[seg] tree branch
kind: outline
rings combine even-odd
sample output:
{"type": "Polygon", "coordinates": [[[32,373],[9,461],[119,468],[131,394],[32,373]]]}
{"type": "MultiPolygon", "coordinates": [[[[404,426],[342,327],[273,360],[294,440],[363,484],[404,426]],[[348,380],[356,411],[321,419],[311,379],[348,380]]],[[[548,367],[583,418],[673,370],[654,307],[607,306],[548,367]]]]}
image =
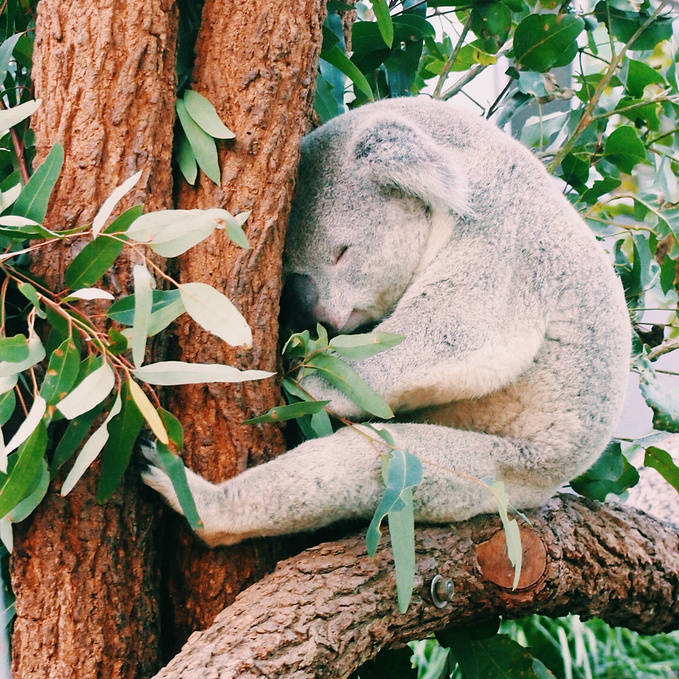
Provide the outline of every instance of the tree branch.
{"type": "Polygon", "coordinates": [[[210,629],[194,633],[182,650],[155,678],[172,679],[191,676],[304,678],[345,677],[383,648],[423,637],[447,626],[478,623],[500,615],[514,619],[534,612],[557,617],[571,611],[586,617],[597,615],[612,624],[652,633],[679,628],[679,530],[626,506],[602,505],[576,496],[558,495],[541,508],[526,513],[532,526],[522,528],[524,567],[518,590],[511,591],[512,573],[504,551],[504,539],[496,516],[482,516],[448,527],[423,527],[416,534],[417,572],[413,600],[405,615],[397,612],[391,552],[384,544],[373,560],[366,555],[362,534],[317,546],[279,564],[275,571],[239,595],[233,604],[218,615],[210,629]],[[437,574],[452,581],[455,592],[444,608],[434,607],[430,593],[431,581],[437,574]]]}

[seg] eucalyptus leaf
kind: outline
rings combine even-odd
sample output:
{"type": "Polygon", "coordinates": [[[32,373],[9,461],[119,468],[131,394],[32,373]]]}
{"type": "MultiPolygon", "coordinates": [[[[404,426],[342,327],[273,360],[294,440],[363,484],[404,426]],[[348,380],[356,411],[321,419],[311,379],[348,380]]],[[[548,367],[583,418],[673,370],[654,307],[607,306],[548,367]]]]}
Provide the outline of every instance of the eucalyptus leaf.
{"type": "Polygon", "coordinates": [[[29,283],[23,281],[17,284],[17,288],[21,294],[29,300],[35,308],[37,316],[40,318],[46,318],[45,313],[41,306],[39,294],[35,287],[29,283]]]}
{"type": "Polygon", "coordinates": [[[674,392],[664,385],[658,377],[652,364],[645,356],[640,356],[638,361],[642,370],[640,374],[640,389],[644,398],[653,411],[653,426],[658,429],[675,433],[679,433],[679,403],[674,392]]]}
{"type": "Polygon", "coordinates": [[[173,454],[163,443],[157,443],[156,448],[161,465],[171,481],[181,508],[192,530],[197,530],[203,525],[198,513],[186,479],[186,470],[181,458],[173,454]]]}
{"type": "Polygon", "coordinates": [[[29,353],[27,358],[22,361],[17,362],[7,361],[0,361],[0,378],[9,377],[16,375],[28,369],[42,360],[45,356],[45,350],[40,340],[36,335],[28,338],[28,347],[29,353]]]}
{"type": "Polygon", "coordinates": [[[12,210],[13,214],[31,219],[38,223],[42,222],[45,216],[50,196],[60,174],[64,158],[64,153],[62,145],[57,143],[52,148],[43,162],[35,171],[26,184],[14,204],[12,210]]]}
{"type": "Polygon", "coordinates": [[[406,337],[398,334],[379,332],[350,335],[338,335],[330,340],[329,346],[344,358],[352,360],[359,360],[367,358],[400,344],[406,337]]]}
{"type": "Polygon", "coordinates": [[[161,443],[168,444],[169,442],[168,435],[165,429],[163,422],[155,408],[139,385],[131,379],[128,382],[129,392],[140,412],[151,430],[161,443]]]}
{"type": "Polygon", "coordinates": [[[221,120],[215,108],[207,98],[193,90],[186,90],[182,99],[188,113],[191,117],[202,129],[206,133],[213,137],[221,139],[232,139],[236,136],[221,120]]]}
{"type": "Polygon", "coordinates": [[[185,310],[201,327],[233,346],[252,347],[252,333],[246,321],[230,300],[211,286],[204,283],[182,283],[178,287],[185,310]]]}
{"type": "Polygon", "coordinates": [[[54,471],[58,470],[63,464],[69,460],[84,440],[94,421],[103,409],[104,403],[102,402],[91,410],[75,418],[69,422],[60,440],[55,449],[51,463],[51,469],[54,471]]]}
{"type": "MultiPolygon", "coordinates": [[[[110,306],[106,312],[107,316],[118,323],[131,326],[133,322],[135,300],[135,296],[132,294],[119,299],[110,306]]],[[[178,304],[181,308],[183,313],[179,291],[175,289],[169,290],[152,290],[152,298],[151,317],[162,312],[168,307],[173,308],[178,304]]]]}
{"type": "Polygon", "coordinates": [[[0,337],[0,361],[5,362],[18,363],[26,360],[29,355],[29,349],[26,337],[22,333],[8,337],[0,337]]]}
{"type": "Polygon", "coordinates": [[[133,317],[133,328],[134,336],[132,344],[132,353],[134,366],[138,368],[144,362],[145,349],[152,304],[152,292],[154,285],[154,279],[144,265],[136,264],[133,268],[133,276],[135,295],[135,301],[133,317]]]}
{"type": "Polygon", "coordinates": [[[181,135],[176,156],[176,162],[185,180],[192,186],[195,182],[197,177],[198,171],[197,163],[189,142],[185,135],[181,135]]]}
{"type": "Polygon", "coordinates": [[[179,99],[176,102],[176,109],[179,120],[190,145],[194,157],[198,165],[203,171],[214,183],[219,184],[220,180],[220,173],[216,146],[213,137],[206,133],[193,119],[188,112],[183,100],[179,99]]]}
{"type": "Polygon", "coordinates": [[[407,488],[400,495],[403,504],[403,508],[390,510],[387,515],[392,551],[394,559],[398,608],[401,613],[405,613],[408,607],[414,586],[415,566],[414,519],[412,488],[407,488]]]}
{"type": "Polygon", "coordinates": [[[16,403],[16,398],[14,390],[10,389],[4,393],[0,394],[0,427],[6,423],[10,418],[14,411],[16,403]]]}
{"type": "Polygon", "coordinates": [[[568,13],[560,14],[530,14],[523,19],[516,28],[513,41],[514,56],[522,68],[532,71],[544,72],[555,66],[563,66],[570,62],[577,52],[577,38],[584,28],[585,24],[582,18],[568,13]]]}
{"type": "Polygon", "coordinates": [[[373,91],[366,77],[353,62],[349,59],[341,48],[337,44],[334,47],[322,53],[321,58],[337,68],[353,82],[357,89],[369,99],[373,99],[373,91]]]}
{"type": "Polygon", "coordinates": [[[275,373],[259,370],[249,370],[241,371],[234,367],[218,364],[188,363],[177,361],[167,361],[147,365],[131,371],[137,378],[149,384],[164,386],[174,385],[221,382],[239,382],[262,379],[272,377],[275,373]]]}
{"type": "Polygon", "coordinates": [[[108,430],[108,423],[121,411],[121,397],[119,392],[116,397],[112,407],[109,413],[102,424],[93,433],[82,448],[72,467],[62,485],[60,492],[61,496],[65,496],[72,490],[75,485],[92,463],[96,459],[108,440],[109,435],[108,430]]]}
{"type": "Polygon", "coordinates": [[[46,404],[44,399],[39,395],[35,397],[26,417],[5,447],[3,452],[0,456],[0,471],[7,472],[7,456],[22,445],[33,433],[40,424],[46,411],[46,404]]]}
{"type": "Polygon", "coordinates": [[[244,420],[243,424],[251,424],[271,422],[278,422],[297,418],[306,415],[310,415],[321,411],[330,401],[302,401],[288,405],[274,407],[268,410],[265,414],[244,420]]]}
{"type": "Polygon", "coordinates": [[[74,390],[56,404],[57,409],[68,419],[73,419],[87,412],[106,398],[113,388],[115,381],[115,375],[109,364],[105,361],[98,369],[86,376],[74,390]]]}
{"type": "Polygon", "coordinates": [[[5,110],[0,110],[0,132],[10,128],[29,117],[38,109],[41,103],[41,100],[32,100],[5,110]]]}
{"type": "Polygon", "coordinates": [[[19,502],[10,511],[7,516],[12,523],[17,523],[22,521],[28,517],[42,501],[47,492],[49,486],[50,478],[48,466],[46,461],[43,457],[40,461],[40,467],[34,488],[19,502]]]}
{"type": "Polygon", "coordinates": [[[49,406],[64,398],[75,382],[79,372],[80,364],[79,352],[72,339],[67,337],[51,354],[46,372],[40,390],[40,394],[49,406]]]}
{"type": "Polygon", "coordinates": [[[111,193],[111,194],[104,202],[97,213],[92,223],[92,233],[95,238],[103,228],[106,222],[119,202],[127,193],[133,189],[141,177],[142,171],[140,170],[126,180],[111,193]]]}
{"type": "Polygon", "coordinates": [[[319,353],[311,358],[305,365],[318,371],[327,381],[345,394],[355,403],[367,412],[384,419],[393,418],[393,412],[386,402],[347,364],[343,361],[326,353],[319,353]]]}
{"type": "Polygon", "coordinates": [[[570,486],[577,492],[590,498],[604,502],[608,493],[620,494],[629,488],[637,484],[639,480],[639,475],[636,469],[631,465],[623,454],[619,442],[611,442],[594,464],[585,472],[570,482],[570,486]]]}
{"type": "Polygon", "coordinates": [[[385,0],[370,0],[376,18],[379,31],[384,43],[390,48],[392,47],[394,36],[394,28],[389,11],[389,6],[385,0]]]}
{"type": "Polygon", "coordinates": [[[666,451],[656,447],[652,446],[645,449],[644,465],[655,469],[678,493],[679,491],[679,468],[675,463],[671,455],[666,451]]]}
{"type": "Polygon", "coordinates": [[[83,288],[74,291],[64,298],[64,301],[76,299],[87,301],[97,300],[101,299],[106,300],[114,300],[115,298],[110,292],[94,287],[89,287],[83,288]]]}
{"type": "Polygon", "coordinates": [[[503,527],[505,535],[505,541],[508,559],[514,568],[514,576],[512,589],[516,589],[518,585],[521,573],[523,554],[519,527],[516,519],[509,519],[508,512],[509,505],[508,500],[503,482],[497,481],[489,486],[489,490],[494,496],[498,505],[498,511],[503,527]]]}

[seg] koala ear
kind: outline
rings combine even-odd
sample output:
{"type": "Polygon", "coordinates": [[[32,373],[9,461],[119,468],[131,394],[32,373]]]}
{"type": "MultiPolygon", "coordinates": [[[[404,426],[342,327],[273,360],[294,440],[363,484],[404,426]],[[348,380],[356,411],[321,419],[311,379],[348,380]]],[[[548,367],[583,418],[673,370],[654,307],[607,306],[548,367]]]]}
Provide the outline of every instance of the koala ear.
{"type": "Polygon", "coordinates": [[[352,141],[352,152],[358,163],[367,163],[378,181],[397,186],[406,192],[416,196],[432,207],[453,211],[459,214],[469,213],[467,184],[463,167],[454,150],[440,145],[429,135],[413,124],[398,118],[378,118],[369,123],[356,133],[352,141]]]}

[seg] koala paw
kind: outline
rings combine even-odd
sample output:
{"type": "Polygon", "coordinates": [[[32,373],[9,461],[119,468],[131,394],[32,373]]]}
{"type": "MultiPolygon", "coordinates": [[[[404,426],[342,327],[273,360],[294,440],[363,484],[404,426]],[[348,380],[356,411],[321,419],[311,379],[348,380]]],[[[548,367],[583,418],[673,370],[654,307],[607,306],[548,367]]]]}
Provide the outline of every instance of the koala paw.
{"type": "Polygon", "coordinates": [[[144,483],[152,488],[162,496],[167,504],[178,513],[183,515],[175,490],[169,477],[161,467],[155,449],[151,449],[155,458],[150,460],[150,456],[147,452],[148,448],[143,447],[142,452],[149,462],[148,466],[141,472],[141,476],[144,483]]]}

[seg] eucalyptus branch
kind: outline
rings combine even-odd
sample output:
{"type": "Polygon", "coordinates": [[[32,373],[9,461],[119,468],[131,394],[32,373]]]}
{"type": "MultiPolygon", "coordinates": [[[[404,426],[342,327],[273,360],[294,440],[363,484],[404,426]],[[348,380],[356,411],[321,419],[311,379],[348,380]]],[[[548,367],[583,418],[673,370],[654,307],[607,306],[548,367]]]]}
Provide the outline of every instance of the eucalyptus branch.
{"type": "Polygon", "coordinates": [[[596,89],[589,101],[575,129],[569,138],[557,153],[547,168],[551,174],[557,168],[565,157],[569,154],[582,133],[593,120],[593,113],[603,93],[615,74],[627,52],[638,38],[656,19],[666,6],[664,1],[635,32],[625,44],[619,53],[613,57],[606,71],[598,84],[596,89]]]}
{"type": "Polygon", "coordinates": [[[675,350],[679,349],[679,337],[676,337],[665,341],[659,345],[652,348],[649,352],[648,357],[650,360],[654,360],[663,355],[675,350]]]}
{"type": "Polygon", "coordinates": [[[661,94],[649,100],[640,102],[595,115],[591,116],[590,121],[591,122],[608,118],[615,115],[639,109],[652,104],[667,102],[674,104],[676,104],[678,100],[678,96],[668,96],[666,91],[661,94]]]}
{"type": "Polygon", "coordinates": [[[675,127],[670,130],[648,140],[645,145],[647,148],[660,140],[677,132],[679,132],[679,127],[675,127]]]}
{"type": "Polygon", "coordinates": [[[455,46],[451,52],[444,65],[433,93],[432,97],[435,99],[441,99],[441,91],[446,80],[463,46],[471,25],[471,11],[467,17],[462,29],[462,31],[455,46]]]}
{"type": "Polygon", "coordinates": [[[465,73],[453,86],[441,94],[440,99],[447,100],[451,98],[470,82],[481,72],[487,68],[487,65],[481,64],[476,64],[465,73]]]}

